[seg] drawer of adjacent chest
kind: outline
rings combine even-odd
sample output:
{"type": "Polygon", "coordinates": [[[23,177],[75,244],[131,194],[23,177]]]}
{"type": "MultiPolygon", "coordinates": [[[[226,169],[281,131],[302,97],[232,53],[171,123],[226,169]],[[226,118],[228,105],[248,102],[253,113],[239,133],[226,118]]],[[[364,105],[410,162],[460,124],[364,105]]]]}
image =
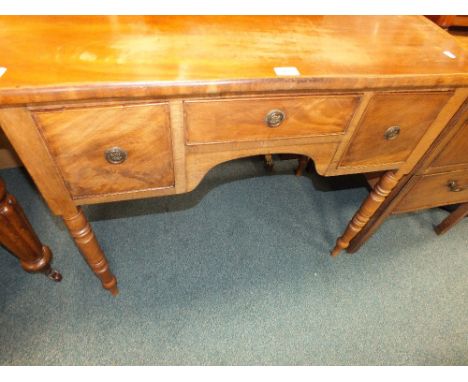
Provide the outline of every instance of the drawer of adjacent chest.
{"type": "Polygon", "coordinates": [[[426,92],[424,93],[388,93],[375,95],[370,101],[357,127],[345,153],[341,159],[339,167],[355,167],[399,164],[406,160],[422,137],[426,132],[452,94],[451,92],[426,92]]]}
{"type": "Polygon", "coordinates": [[[147,104],[119,106],[93,107],[33,112],[34,117],[45,139],[47,145],[71,193],[75,197],[116,193],[167,187],[174,185],[169,119],[169,109],[167,104],[147,104]]]}
{"type": "Polygon", "coordinates": [[[430,175],[418,176],[414,176],[414,182],[407,194],[403,198],[396,207],[395,212],[406,212],[415,210],[435,207],[443,205],[449,205],[464,202],[468,202],[468,169],[461,171],[455,171],[430,175]]]}
{"type": "Polygon", "coordinates": [[[256,141],[341,134],[345,131],[359,101],[359,96],[350,95],[346,96],[336,95],[338,96],[301,96],[241,99],[192,100],[184,103],[186,128],[186,140],[190,144],[229,142],[256,141]]]}
{"type": "Polygon", "coordinates": [[[445,171],[459,167],[468,167],[468,121],[465,121],[462,127],[444,147],[441,151],[435,158],[425,171],[428,172],[438,172],[445,171]]]}

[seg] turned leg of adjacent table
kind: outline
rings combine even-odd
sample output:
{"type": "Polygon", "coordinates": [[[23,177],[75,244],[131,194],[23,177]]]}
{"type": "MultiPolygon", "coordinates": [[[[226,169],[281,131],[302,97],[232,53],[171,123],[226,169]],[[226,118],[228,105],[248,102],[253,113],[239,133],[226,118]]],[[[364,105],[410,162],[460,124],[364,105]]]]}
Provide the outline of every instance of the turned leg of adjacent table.
{"type": "Polygon", "coordinates": [[[434,229],[437,235],[441,235],[445,233],[455,225],[467,216],[468,216],[468,203],[464,203],[459,205],[455,211],[454,211],[438,225],[434,229]]]}
{"type": "Polygon", "coordinates": [[[264,166],[267,171],[272,172],[274,167],[274,163],[272,154],[268,154],[264,155],[264,166]]]}
{"type": "Polygon", "coordinates": [[[49,248],[41,243],[24,213],[21,207],[13,196],[6,191],[4,182],[0,177],[0,243],[14,255],[18,258],[23,269],[29,272],[43,272],[51,279],[55,281],[61,281],[62,277],[58,271],[52,269],[50,264],[52,258],[52,254],[49,248]]]}
{"type": "Polygon", "coordinates": [[[298,166],[295,171],[295,175],[298,176],[302,176],[303,173],[307,166],[309,161],[309,157],[305,156],[300,156],[298,160],[298,166]]]}
{"type": "Polygon", "coordinates": [[[100,280],[104,288],[110,291],[113,296],[118,295],[117,280],[110,270],[108,263],[90,225],[85,216],[80,208],[77,208],[76,213],[68,216],[63,216],[63,220],[81,253],[92,270],[100,280]]]}
{"type": "Polygon", "coordinates": [[[354,216],[341,237],[337,240],[336,245],[330,255],[335,256],[339,254],[341,250],[346,249],[349,245],[349,243],[363,228],[391,191],[396,185],[400,177],[393,171],[387,171],[375,186],[354,216]]]}
{"type": "Polygon", "coordinates": [[[116,277],[110,272],[108,264],[90,226],[82,212],[75,204],[63,179],[49,153],[37,126],[29,111],[25,107],[8,108],[0,109],[0,121],[1,127],[14,147],[20,158],[44,197],[53,213],[62,217],[76,244],[87,262],[105,288],[114,295],[118,293],[116,277]]]}

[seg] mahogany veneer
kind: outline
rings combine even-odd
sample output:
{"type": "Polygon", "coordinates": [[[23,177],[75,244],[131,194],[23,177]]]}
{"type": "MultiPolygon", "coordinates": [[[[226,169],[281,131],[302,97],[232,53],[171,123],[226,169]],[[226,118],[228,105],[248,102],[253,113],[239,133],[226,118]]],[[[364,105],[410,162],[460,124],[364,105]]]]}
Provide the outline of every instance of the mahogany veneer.
{"type": "Polygon", "coordinates": [[[376,94],[369,103],[365,113],[352,139],[348,150],[340,162],[340,167],[356,166],[361,165],[403,163],[437,116],[441,109],[453,94],[449,92],[441,92],[425,93],[421,92],[409,94],[402,93],[376,94]],[[399,126],[398,139],[385,140],[385,131],[392,126],[399,126]]]}
{"type": "Polygon", "coordinates": [[[343,134],[349,123],[360,100],[360,96],[292,96],[269,98],[203,100],[185,101],[184,106],[186,116],[187,144],[252,141],[297,138],[343,134]],[[282,110],[285,114],[285,119],[280,128],[272,128],[266,125],[265,118],[270,111],[277,109],[282,110]],[[230,114],[225,114],[228,109],[230,114]]]}
{"type": "Polygon", "coordinates": [[[6,70],[0,78],[0,124],[53,212],[62,217],[83,256],[107,290],[117,294],[116,280],[79,205],[182,193],[192,191],[210,169],[222,162],[251,155],[298,154],[313,159],[318,172],[324,176],[382,171],[383,175],[354,217],[332,251],[334,256],[366,227],[393,188],[410,173],[468,96],[467,55],[453,38],[423,17],[340,17],[336,16],[234,17],[0,17],[0,38],[3,43],[0,63],[6,70]]]}
{"type": "Polygon", "coordinates": [[[174,177],[170,134],[169,105],[165,104],[123,105],[105,107],[63,108],[58,110],[34,111],[33,116],[56,163],[73,197],[128,192],[134,190],[170,187],[174,187],[174,177]],[[114,147],[121,147],[126,151],[127,159],[119,165],[105,161],[105,152],[114,147]]]}
{"type": "Polygon", "coordinates": [[[400,201],[396,210],[398,212],[406,212],[463,202],[468,200],[468,170],[462,170],[460,171],[451,171],[438,174],[434,174],[419,176],[415,176],[412,182],[412,190],[405,198],[400,201]]]}

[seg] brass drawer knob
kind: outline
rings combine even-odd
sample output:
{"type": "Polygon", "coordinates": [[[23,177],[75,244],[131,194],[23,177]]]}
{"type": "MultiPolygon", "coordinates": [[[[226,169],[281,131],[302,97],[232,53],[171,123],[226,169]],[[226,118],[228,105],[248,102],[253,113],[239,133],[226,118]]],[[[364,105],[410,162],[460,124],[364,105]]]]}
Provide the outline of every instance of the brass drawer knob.
{"type": "Polygon", "coordinates": [[[268,112],[265,118],[265,122],[268,127],[272,127],[272,128],[280,126],[286,117],[285,113],[279,109],[275,109],[268,112]]]}
{"type": "Polygon", "coordinates": [[[127,152],[121,148],[119,147],[113,147],[105,151],[105,158],[109,163],[114,164],[120,164],[124,162],[127,158],[127,152]]]}
{"type": "Polygon", "coordinates": [[[451,180],[448,182],[448,186],[451,192],[459,192],[463,190],[463,188],[458,185],[456,180],[451,180]]]}
{"type": "Polygon", "coordinates": [[[396,138],[397,138],[400,133],[400,127],[398,126],[391,126],[385,131],[384,136],[386,140],[392,140],[396,138]]]}

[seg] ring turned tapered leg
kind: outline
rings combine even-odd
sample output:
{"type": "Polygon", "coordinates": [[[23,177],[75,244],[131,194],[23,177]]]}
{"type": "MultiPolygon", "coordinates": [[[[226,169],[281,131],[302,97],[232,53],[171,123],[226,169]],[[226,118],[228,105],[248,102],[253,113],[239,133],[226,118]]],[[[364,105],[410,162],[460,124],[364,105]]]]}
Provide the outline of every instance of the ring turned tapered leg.
{"type": "Polygon", "coordinates": [[[0,177],[0,243],[20,260],[20,264],[25,271],[32,272],[40,272],[44,273],[51,279],[55,281],[61,281],[62,277],[58,271],[52,269],[50,265],[52,257],[52,253],[48,247],[43,245],[38,238],[26,217],[21,207],[13,196],[6,191],[4,182],[0,177]]]}
{"type": "Polygon", "coordinates": [[[375,186],[354,216],[341,237],[337,239],[336,245],[331,253],[332,256],[336,256],[340,253],[342,249],[346,249],[349,245],[350,241],[359,233],[369,220],[391,191],[396,185],[400,177],[399,177],[392,171],[387,171],[375,186]]]}
{"type": "Polygon", "coordinates": [[[95,274],[100,280],[104,288],[110,291],[113,296],[118,295],[117,280],[110,270],[108,263],[90,225],[85,216],[80,208],[78,208],[76,214],[71,216],[64,216],[63,219],[78,248],[88,264],[95,274]]]}

